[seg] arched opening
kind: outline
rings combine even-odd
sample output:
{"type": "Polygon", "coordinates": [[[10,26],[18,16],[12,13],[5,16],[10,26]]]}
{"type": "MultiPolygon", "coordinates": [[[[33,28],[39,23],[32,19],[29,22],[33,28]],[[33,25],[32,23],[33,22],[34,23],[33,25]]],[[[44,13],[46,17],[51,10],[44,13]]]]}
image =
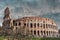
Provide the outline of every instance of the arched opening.
{"type": "Polygon", "coordinates": [[[30,25],[31,29],[33,26],[33,24],[31,22],[30,25]]]}
{"type": "Polygon", "coordinates": [[[45,32],[44,30],[44,34],[45,36],[45,32]]]}
{"type": "Polygon", "coordinates": [[[40,27],[42,28],[42,23],[40,23],[40,27]]]}
{"type": "Polygon", "coordinates": [[[19,27],[21,25],[20,21],[19,23],[19,27]]]}
{"type": "Polygon", "coordinates": [[[24,26],[26,26],[26,23],[24,23],[24,26]]]}
{"type": "Polygon", "coordinates": [[[41,35],[43,35],[43,31],[41,31],[41,35]]]}
{"type": "Polygon", "coordinates": [[[39,31],[37,31],[37,32],[39,36],[39,31]]]}
{"type": "Polygon", "coordinates": [[[50,32],[49,30],[49,34],[50,36],[50,32]]]}
{"type": "Polygon", "coordinates": [[[37,23],[38,28],[39,27],[39,23],[37,23]]]}
{"type": "Polygon", "coordinates": [[[48,35],[48,30],[47,32],[47,37],[48,35]]]}
{"type": "Polygon", "coordinates": [[[31,31],[31,35],[33,33],[32,29],[31,31]]]}
{"type": "Polygon", "coordinates": [[[43,24],[43,28],[45,28],[45,24],[43,24]]]}
{"type": "Polygon", "coordinates": [[[36,30],[34,30],[34,35],[36,35],[36,30]]]}
{"type": "Polygon", "coordinates": [[[17,23],[15,23],[15,26],[17,26],[17,23]]]}
{"type": "Polygon", "coordinates": [[[36,23],[34,23],[34,28],[36,28],[36,23]]]}

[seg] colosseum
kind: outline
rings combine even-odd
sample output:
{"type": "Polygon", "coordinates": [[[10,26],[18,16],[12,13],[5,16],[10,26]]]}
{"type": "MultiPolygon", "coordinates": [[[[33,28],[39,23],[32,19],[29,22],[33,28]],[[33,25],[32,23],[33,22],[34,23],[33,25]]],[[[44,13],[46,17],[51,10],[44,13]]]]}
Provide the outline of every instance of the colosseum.
{"type": "Polygon", "coordinates": [[[8,29],[8,26],[10,27],[11,26],[15,27],[14,28],[18,27],[18,28],[22,26],[26,27],[27,29],[28,27],[29,32],[35,37],[57,37],[58,32],[58,28],[56,22],[55,24],[54,20],[47,18],[40,17],[34,16],[28,17],[24,17],[17,19],[11,19],[9,15],[10,14],[9,9],[10,8],[6,8],[5,10],[5,14],[6,14],[4,17],[3,27],[7,27],[8,29]],[[7,23],[8,21],[7,20],[11,21],[8,23],[7,23]],[[4,25],[7,24],[8,24],[10,25],[4,25]],[[8,16],[7,17],[7,15],[8,15],[8,16]]]}

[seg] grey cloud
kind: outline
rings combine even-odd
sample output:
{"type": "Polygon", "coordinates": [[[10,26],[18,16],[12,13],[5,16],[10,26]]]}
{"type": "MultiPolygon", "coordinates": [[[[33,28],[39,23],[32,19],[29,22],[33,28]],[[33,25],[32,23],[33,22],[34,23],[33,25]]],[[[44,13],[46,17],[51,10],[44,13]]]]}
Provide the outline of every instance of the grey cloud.
{"type": "MultiPolygon", "coordinates": [[[[12,16],[12,18],[19,18],[24,16],[41,16],[42,15],[43,17],[45,16],[46,17],[52,18],[56,20],[57,23],[60,20],[59,17],[60,17],[60,6],[59,5],[60,5],[60,0],[6,0],[6,1],[5,0],[0,0],[0,9],[2,6],[3,8],[5,7],[8,6],[10,8],[10,12],[12,13],[10,14],[12,16]],[[43,16],[43,15],[45,15],[43,16]]],[[[3,11],[2,12],[0,12],[1,15],[3,15],[3,11]]],[[[2,16],[0,16],[2,20],[2,16]]],[[[4,10],[4,9],[3,10],[4,10]]]]}

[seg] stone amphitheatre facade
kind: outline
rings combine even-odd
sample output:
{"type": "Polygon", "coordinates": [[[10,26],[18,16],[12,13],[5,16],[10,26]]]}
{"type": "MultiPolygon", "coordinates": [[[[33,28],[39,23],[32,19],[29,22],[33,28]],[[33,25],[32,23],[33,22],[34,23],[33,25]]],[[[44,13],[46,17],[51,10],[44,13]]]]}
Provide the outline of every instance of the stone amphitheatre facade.
{"type": "Polygon", "coordinates": [[[17,19],[11,19],[9,15],[10,13],[9,8],[7,7],[4,12],[4,16],[3,20],[4,18],[3,25],[4,30],[5,28],[9,28],[13,26],[15,31],[16,27],[18,28],[23,26],[27,28],[28,28],[29,32],[35,37],[46,37],[44,36],[49,37],[57,37],[58,32],[58,28],[56,22],[55,24],[54,20],[47,18],[40,17],[34,16],[28,17],[24,17],[17,19]]]}

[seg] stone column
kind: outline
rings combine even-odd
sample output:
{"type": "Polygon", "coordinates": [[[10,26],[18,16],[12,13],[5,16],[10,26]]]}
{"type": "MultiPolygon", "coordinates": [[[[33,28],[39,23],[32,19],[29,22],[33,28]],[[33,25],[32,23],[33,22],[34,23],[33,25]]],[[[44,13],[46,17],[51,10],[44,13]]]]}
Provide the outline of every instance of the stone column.
{"type": "Polygon", "coordinates": [[[41,36],[41,31],[39,31],[39,35],[41,36]]]}
{"type": "Polygon", "coordinates": [[[29,24],[29,31],[30,29],[30,22],[29,24]]]}
{"type": "Polygon", "coordinates": [[[37,29],[36,31],[36,37],[37,35],[37,29]]]}
{"type": "Polygon", "coordinates": [[[48,37],[49,35],[49,30],[48,32],[48,37]]]}

